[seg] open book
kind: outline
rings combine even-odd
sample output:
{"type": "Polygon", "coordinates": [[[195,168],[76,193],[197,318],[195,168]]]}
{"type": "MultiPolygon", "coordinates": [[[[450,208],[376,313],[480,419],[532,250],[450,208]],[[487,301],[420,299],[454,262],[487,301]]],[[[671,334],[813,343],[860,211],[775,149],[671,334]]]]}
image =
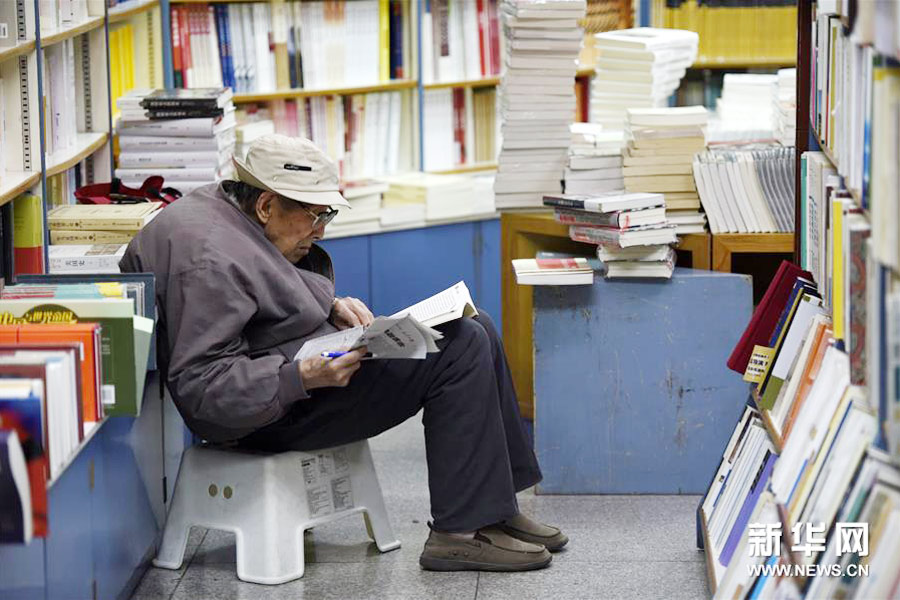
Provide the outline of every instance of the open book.
{"type": "Polygon", "coordinates": [[[372,358],[403,358],[424,359],[428,353],[439,352],[436,342],[444,336],[432,327],[460,318],[478,315],[465,282],[461,281],[448,289],[387,317],[378,317],[367,327],[359,326],[309,340],[303,345],[293,359],[300,360],[320,356],[322,352],[338,351],[366,346],[372,358]]]}

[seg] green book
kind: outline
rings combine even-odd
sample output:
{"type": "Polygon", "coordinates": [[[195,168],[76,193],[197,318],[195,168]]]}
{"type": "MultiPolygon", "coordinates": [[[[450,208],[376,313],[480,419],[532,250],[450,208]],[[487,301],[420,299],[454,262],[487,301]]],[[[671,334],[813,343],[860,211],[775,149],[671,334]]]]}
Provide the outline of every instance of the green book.
{"type": "Polygon", "coordinates": [[[102,380],[101,395],[107,416],[138,416],[140,411],[139,381],[136,372],[136,359],[134,305],[133,299],[112,298],[97,299],[70,299],[58,298],[0,299],[0,324],[47,323],[59,324],[81,322],[92,322],[101,324],[102,362],[102,380]]]}

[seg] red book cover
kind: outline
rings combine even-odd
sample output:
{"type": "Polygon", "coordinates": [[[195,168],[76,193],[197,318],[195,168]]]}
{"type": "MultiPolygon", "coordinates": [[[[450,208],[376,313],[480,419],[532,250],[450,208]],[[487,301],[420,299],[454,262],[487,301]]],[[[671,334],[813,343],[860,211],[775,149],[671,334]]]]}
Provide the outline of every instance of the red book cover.
{"type": "Polygon", "coordinates": [[[813,280],[812,274],[787,261],[783,261],[765,294],[753,314],[749,323],[727,362],[729,368],[741,374],[745,371],[755,345],[767,345],[790,295],[795,281],[800,277],[813,280]]]}
{"type": "Polygon", "coordinates": [[[182,60],[181,38],[180,27],[180,15],[181,7],[173,6],[171,10],[172,49],[172,55],[174,78],[174,87],[179,88],[184,87],[182,60]]]}
{"type": "Polygon", "coordinates": [[[35,247],[14,247],[14,270],[15,274],[41,274],[44,272],[43,267],[43,246],[35,247]]]}
{"type": "Polygon", "coordinates": [[[487,14],[485,8],[485,4],[488,0],[477,0],[477,19],[479,31],[479,50],[481,74],[483,78],[488,74],[489,63],[486,59],[486,53],[488,49],[486,42],[489,26],[487,23],[487,14]]]}
{"type": "Polygon", "coordinates": [[[499,16],[498,4],[497,0],[489,0],[489,6],[490,42],[491,68],[491,75],[499,75],[501,70],[500,63],[500,47],[499,16]]]}
{"type": "Polygon", "coordinates": [[[183,10],[179,11],[179,29],[181,37],[182,66],[183,72],[183,84],[186,89],[190,86],[189,75],[192,65],[190,49],[190,42],[191,32],[189,28],[190,22],[189,7],[183,7],[183,10]]]}
{"type": "Polygon", "coordinates": [[[102,367],[101,356],[100,325],[96,323],[73,323],[60,325],[50,324],[0,325],[0,332],[5,333],[9,330],[15,330],[18,344],[39,344],[44,345],[62,343],[77,343],[81,349],[82,360],[80,362],[80,383],[83,420],[87,422],[95,422],[103,418],[103,407],[101,399],[102,367]]]}
{"type": "Polygon", "coordinates": [[[454,121],[454,140],[458,149],[457,157],[457,164],[466,164],[466,153],[465,140],[466,136],[465,125],[465,91],[461,88],[453,88],[453,95],[454,121]]]}

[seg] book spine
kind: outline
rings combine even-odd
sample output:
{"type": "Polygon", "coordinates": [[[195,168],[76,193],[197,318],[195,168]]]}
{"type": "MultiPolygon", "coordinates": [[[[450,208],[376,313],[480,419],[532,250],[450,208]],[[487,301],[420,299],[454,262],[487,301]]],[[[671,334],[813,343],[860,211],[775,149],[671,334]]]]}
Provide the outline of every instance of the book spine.
{"type": "Polygon", "coordinates": [[[490,68],[489,51],[489,27],[488,16],[486,10],[486,4],[488,0],[477,0],[477,14],[478,28],[479,50],[480,66],[482,78],[487,76],[490,68]]]}
{"type": "Polygon", "coordinates": [[[191,32],[189,29],[189,6],[184,6],[179,11],[179,30],[181,38],[181,43],[183,83],[184,88],[190,87],[192,76],[192,66],[190,40],[191,32]]]}
{"type": "Polygon", "coordinates": [[[390,69],[391,54],[390,51],[390,19],[389,0],[379,0],[378,10],[379,24],[379,77],[382,82],[387,81],[391,78],[390,69]]]}
{"type": "Polygon", "coordinates": [[[546,206],[578,209],[585,210],[585,205],[584,201],[564,198],[544,198],[542,203],[546,206]]]}
{"type": "Polygon", "coordinates": [[[393,79],[401,79],[404,77],[403,54],[403,4],[402,0],[390,0],[390,77],[393,79]]]}
{"type": "Polygon", "coordinates": [[[55,229],[50,231],[50,243],[53,245],[82,245],[105,244],[128,244],[133,238],[138,231],[115,231],[93,230],[57,230],[55,229]]]}
{"type": "Polygon", "coordinates": [[[202,118],[223,116],[222,109],[217,109],[216,112],[205,109],[199,109],[172,108],[168,109],[152,109],[146,115],[152,120],[162,120],[192,118],[202,118]]]}
{"type": "Polygon", "coordinates": [[[137,219],[99,218],[79,219],[48,217],[48,228],[51,230],[101,230],[132,231],[139,230],[145,223],[145,219],[141,218],[137,219]]]}
{"type": "Polygon", "coordinates": [[[43,215],[41,198],[34,195],[24,195],[13,201],[13,239],[14,274],[39,274],[44,272],[43,227],[42,223],[43,215]]]}
{"type": "Polygon", "coordinates": [[[49,261],[51,272],[80,271],[85,272],[118,270],[119,257],[115,255],[105,255],[103,256],[90,256],[68,257],[63,258],[57,257],[51,257],[49,261]]]}
{"type": "Polygon", "coordinates": [[[501,69],[500,62],[500,40],[499,13],[497,0],[488,0],[489,9],[490,41],[491,71],[491,76],[500,74],[501,69]]]}

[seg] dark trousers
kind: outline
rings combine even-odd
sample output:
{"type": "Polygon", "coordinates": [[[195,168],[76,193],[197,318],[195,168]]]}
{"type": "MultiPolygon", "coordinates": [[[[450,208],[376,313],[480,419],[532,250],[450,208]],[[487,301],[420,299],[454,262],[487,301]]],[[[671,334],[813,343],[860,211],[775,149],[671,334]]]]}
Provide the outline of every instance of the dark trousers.
{"type": "Polygon", "coordinates": [[[365,362],[346,388],[324,388],[314,390],[310,399],[297,402],[289,415],[243,439],[241,445],[266,450],[314,450],[370,438],[403,422],[423,409],[431,509],[435,528],[444,532],[472,531],[518,514],[515,493],[536,484],[543,478],[520,416],[509,368],[495,326],[482,310],[476,319],[462,318],[438,327],[445,337],[437,343],[442,352],[428,355],[425,360],[374,360],[365,362]]]}

